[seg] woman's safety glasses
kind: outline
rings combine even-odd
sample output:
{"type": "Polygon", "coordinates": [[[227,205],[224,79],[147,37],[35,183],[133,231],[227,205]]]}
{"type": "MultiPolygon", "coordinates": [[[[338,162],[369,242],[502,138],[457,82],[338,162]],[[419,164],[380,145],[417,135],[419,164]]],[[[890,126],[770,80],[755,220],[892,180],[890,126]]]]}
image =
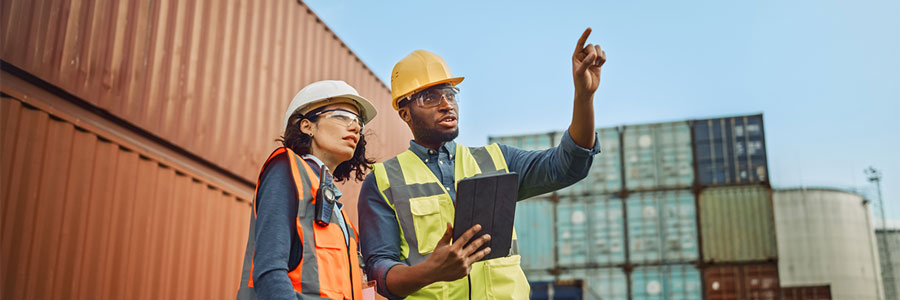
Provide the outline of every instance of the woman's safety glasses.
{"type": "Polygon", "coordinates": [[[449,104],[453,106],[458,106],[458,96],[459,90],[456,86],[446,85],[435,86],[414,94],[409,97],[407,101],[415,101],[421,108],[429,108],[441,105],[442,99],[446,99],[449,104]]]}
{"type": "Polygon", "coordinates": [[[358,125],[360,129],[359,132],[361,133],[364,131],[365,125],[361,117],[353,112],[343,109],[337,108],[339,109],[328,109],[318,112],[313,115],[315,117],[320,116],[326,119],[330,119],[344,125],[349,128],[354,124],[358,125]]]}

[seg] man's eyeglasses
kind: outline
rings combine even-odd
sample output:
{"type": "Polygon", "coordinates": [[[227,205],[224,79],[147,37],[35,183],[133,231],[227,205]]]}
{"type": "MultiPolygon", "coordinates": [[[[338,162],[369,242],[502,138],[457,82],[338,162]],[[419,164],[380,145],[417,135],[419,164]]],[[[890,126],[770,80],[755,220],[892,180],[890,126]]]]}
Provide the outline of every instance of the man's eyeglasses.
{"type": "Polygon", "coordinates": [[[334,120],[344,125],[349,128],[354,124],[358,125],[360,129],[359,132],[361,133],[364,131],[365,125],[361,117],[354,113],[345,109],[336,108],[338,109],[327,109],[316,113],[311,117],[324,117],[325,119],[329,119],[334,120]]]}
{"type": "Polygon", "coordinates": [[[451,106],[458,106],[458,97],[459,89],[456,87],[448,84],[428,88],[428,89],[415,93],[404,100],[404,105],[411,102],[415,102],[419,107],[428,108],[439,106],[444,98],[451,106]]]}

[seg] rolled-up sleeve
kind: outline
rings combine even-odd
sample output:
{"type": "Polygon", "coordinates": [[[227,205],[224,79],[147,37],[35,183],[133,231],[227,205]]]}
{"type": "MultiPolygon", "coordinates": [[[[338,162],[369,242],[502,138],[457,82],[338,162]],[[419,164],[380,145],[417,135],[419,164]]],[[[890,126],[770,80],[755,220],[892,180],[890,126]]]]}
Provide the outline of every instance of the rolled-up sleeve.
{"type": "Polygon", "coordinates": [[[595,132],[595,145],[590,149],[579,147],[572,139],[568,131],[564,131],[560,144],[553,148],[542,150],[529,151],[506,145],[500,145],[510,171],[519,173],[519,187],[518,196],[519,200],[525,199],[560,189],[573,184],[587,177],[595,155],[601,152],[599,138],[595,132]]]}
{"type": "Polygon", "coordinates": [[[387,203],[379,191],[373,174],[369,172],[362,184],[358,204],[360,240],[360,244],[365,264],[365,272],[370,280],[376,280],[376,288],[379,294],[389,299],[402,299],[389,293],[386,286],[386,274],[393,266],[406,263],[400,258],[400,247],[401,243],[399,225],[394,211],[387,203]]]}

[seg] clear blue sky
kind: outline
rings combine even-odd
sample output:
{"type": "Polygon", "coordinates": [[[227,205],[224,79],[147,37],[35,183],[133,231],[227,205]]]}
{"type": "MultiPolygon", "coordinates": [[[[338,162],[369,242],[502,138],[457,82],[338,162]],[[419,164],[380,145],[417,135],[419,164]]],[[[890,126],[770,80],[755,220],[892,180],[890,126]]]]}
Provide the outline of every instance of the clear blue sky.
{"type": "MultiPolygon", "coordinates": [[[[341,39],[387,84],[393,64],[415,49],[427,49],[444,57],[454,74],[467,77],[461,87],[460,142],[471,145],[485,144],[488,136],[532,133],[566,129],[571,119],[573,89],[570,60],[577,39],[586,27],[594,28],[588,42],[600,44],[609,56],[594,104],[596,127],[755,113],[764,113],[771,181],[776,187],[805,186],[853,187],[872,190],[861,170],[871,164],[884,172],[883,191],[889,218],[900,218],[900,47],[900,0],[833,1],[560,1],[556,3],[519,1],[351,1],[315,0],[306,2],[341,39]]],[[[393,112],[382,112],[381,117],[394,117],[393,112]]]]}

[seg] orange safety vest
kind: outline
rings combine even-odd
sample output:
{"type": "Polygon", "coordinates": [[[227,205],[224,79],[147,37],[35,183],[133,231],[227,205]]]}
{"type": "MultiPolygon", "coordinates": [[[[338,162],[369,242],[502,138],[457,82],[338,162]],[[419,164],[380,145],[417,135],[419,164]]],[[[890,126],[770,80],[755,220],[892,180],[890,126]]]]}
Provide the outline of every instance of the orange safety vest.
{"type": "MultiPolygon", "coordinates": [[[[289,148],[279,148],[272,153],[263,166],[263,171],[276,156],[286,153],[290,161],[292,176],[297,188],[299,205],[296,224],[299,237],[303,246],[301,261],[288,275],[296,292],[308,296],[321,297],[333,299],[361,299],[362,276],[359,264],[358,237],[356,229],[342,211],[341,215],[352,230],[349,243],[345,242],[343,231],[333,217],[330,224],[322,227],[314,222],[316,194],[319,186],[319,179],[306,162],[289,148]]],[[[241,283],[237,296],[237,300],[258,299],[252,285],[253,259],[256,245],[255,232],[257,207],[255,200],[251,215],[247,247],[245,252],[241,283]]]]}

